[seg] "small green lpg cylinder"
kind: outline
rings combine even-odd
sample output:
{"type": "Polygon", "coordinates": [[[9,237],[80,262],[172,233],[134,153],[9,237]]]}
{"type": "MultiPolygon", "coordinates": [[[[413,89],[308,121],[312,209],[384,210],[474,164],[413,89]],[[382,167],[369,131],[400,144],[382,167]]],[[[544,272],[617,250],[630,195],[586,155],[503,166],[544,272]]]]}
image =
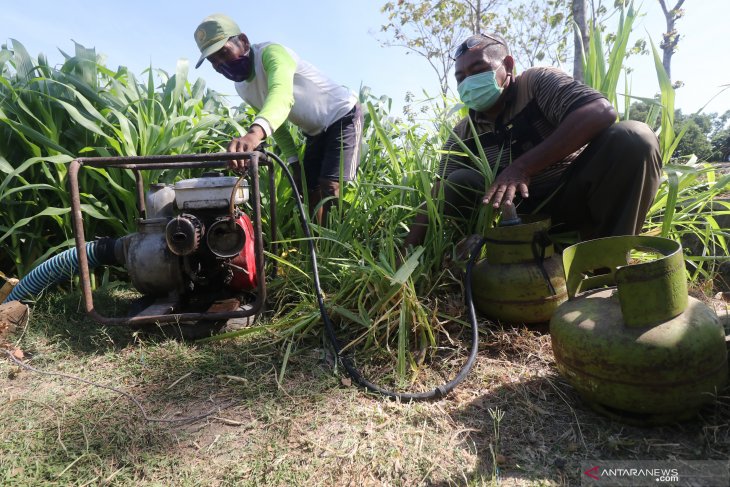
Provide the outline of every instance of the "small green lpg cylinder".
{"type": "Polygon", "coordinates": [[[521,224],[490,228],[485,232],[486,244],[486,258],[475,265],[472,275],[472,286],[475,306],[484,317],[509,323],[535,324],[548,322],[556,308],[567,299],[564,275],[560,259],[554,255],[553,245],[545,239],[545,234],[550,227],[550,219],[534,216],[523,216],[521,224]]]}
{"type": "Polygon", "coordinates": [[[580,243],[565,249],[563,257],[569,300],[557,309],[550,322],[550,333],[557,367],[591,407],[618,420],[634,424],[660,424],[689,419],[705,404],[711,402],[727,382],[728,368],[724,331],[714,311],[700,301],[688,296],[682,249],[678,243],[665,238],[644,236],[606,237],[580,243]],[[643,252],[654,259],[641,263],[630,263],[630,251],[643,252]]]}

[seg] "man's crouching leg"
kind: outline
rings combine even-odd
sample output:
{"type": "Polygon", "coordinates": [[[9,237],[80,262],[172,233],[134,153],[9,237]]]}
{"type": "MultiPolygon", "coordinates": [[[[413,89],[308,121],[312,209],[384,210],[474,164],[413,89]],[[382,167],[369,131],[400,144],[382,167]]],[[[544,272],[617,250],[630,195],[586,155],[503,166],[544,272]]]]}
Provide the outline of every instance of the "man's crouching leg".
{"type": "Polygon", "coordinates": [[[551,204],[553,223],[567,223],[569,228],[579,229],[583,240],[610,236],[638,234],[642,228],[660,183],[662,162],[657,137],[648,125],[635,121],[623,121],[608,128],[592,141],[570,168],[564,188],[551,204]]]}
{"type": "Polygon", "coordinates": [[[339,181],[335,181],[323,178],[319,178],[318,183],[318,187],[309,190],[309,199],[311,208],[316,208],[322,202],[321,206],[312,214],[319,225],[326,225],[329,212],[333,204],[338,202],[340,191],[340,186],[339,181]]]}

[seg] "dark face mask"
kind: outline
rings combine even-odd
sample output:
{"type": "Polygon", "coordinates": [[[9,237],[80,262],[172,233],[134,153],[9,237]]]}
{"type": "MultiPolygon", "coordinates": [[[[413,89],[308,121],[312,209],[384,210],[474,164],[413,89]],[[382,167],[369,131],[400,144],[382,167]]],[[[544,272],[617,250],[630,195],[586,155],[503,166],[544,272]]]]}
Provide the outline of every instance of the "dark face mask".
{"type": "Polygon", "coordinates": [[[221,63],[215,67],[217,71],[230,80],[237,82],[246,81],[250,76],[254,67],[253,66],[250,49],[247,55],[243,55],[238,58],[228,62],[221,63]]]}

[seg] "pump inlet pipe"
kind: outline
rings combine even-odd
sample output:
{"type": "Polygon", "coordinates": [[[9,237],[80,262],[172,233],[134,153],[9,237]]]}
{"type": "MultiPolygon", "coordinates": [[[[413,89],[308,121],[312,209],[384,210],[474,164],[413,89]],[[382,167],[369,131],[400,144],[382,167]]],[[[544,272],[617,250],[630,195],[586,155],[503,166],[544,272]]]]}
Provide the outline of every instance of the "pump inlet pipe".
{"type": "MultiPolygon", "coordinates": [[[[4,301],[5,303],[30,299],[39,294],[52,285],[69,279],[79,271],[79,262],[77,248],[71,248],[42,263],[21,279],[4,301]]],[[[89,267],[96,267],[100,265],[114,265],[118,263],[114,250],[117,239],[111,238],[105,238],[86,243],[86,251],[89,267]]]]}

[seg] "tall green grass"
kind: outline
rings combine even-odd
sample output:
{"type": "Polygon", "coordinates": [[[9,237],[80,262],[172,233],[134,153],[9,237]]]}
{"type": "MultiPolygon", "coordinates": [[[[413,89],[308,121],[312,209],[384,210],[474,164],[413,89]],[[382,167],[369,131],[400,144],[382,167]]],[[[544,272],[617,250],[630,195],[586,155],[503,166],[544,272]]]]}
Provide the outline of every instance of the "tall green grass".
{"type": "MultiPolygon", "coordinates": [[[[664,68],[658,50],[650,39],[653,60],[660,92],[658,101],[649,97],[638,98],[651,106],[646,122],[651,124],[658,119],[661,124],[657,134],[663,163],[663,177],[654,202],[648,213],[643,232],[678,240],[692,248],[686,249],[686,258],[689,278],[694,281],[698,279],[712,280],[720,263],[728,260],[727,240],[729,231],[717,224],[716,217],[728,214],[729,207],[726,202],[716,201],[717,196],[727,192],[728,176],[718,177],[712,164],[699,164],[694,157],[685,163],[673,160],[673,155],[688,126],[677,132],[674,124],[675,104],[675,91],[671,81],[664,68]]],[[[624,117],[628,118],[631,97],[627,75],[625,86],[623,111],[619,105],[619,95],[617,89],[633,25],[639,14],[632,3],[619,7],[617,30],[608,49],[603,45],[603,31],[591,25],[588,50],[583,53],[585,78],[586,83],[604,94],[624,117]]]]}
{"type": "MultiPolygon", "coordinates": [[[[388,115],[387,103],[362,92],[361,100],[366,108],[363,155],[357,180],[347,184],[343,197],[330,214],[330,223],[327,227],[313,226],[323,289],[328,307],[350,349],[354,348],[369,357],[392,357],[394,376],[392,385],[405,386],[415,379],[421,363],[444,344],[443,324],[454,318],[443,309],[442,301],[452,299],[448,294],[456,292],[461,300],[459,283],[451,268],[443,266],[444,256],[451,253],[454,240],[460,238],[459,229],[437,216],[423,245],[407,256],[401,254],[408,226],[424,200],[428,199],[436,216],[440,213],[439,201],[429,197],[440,152],[453,120],[429,120],[425,126],[404,125],[388,115]]],[[[320,327],[319,312],[313,299],[308,267],[308,252],[295,225],[291,222],[282,228],[284,255],[280,278],[272,282],[270,290],[276,301],[272,307],[276,312],[271,321],[283,337],[296,337],[320,327]]]]}

